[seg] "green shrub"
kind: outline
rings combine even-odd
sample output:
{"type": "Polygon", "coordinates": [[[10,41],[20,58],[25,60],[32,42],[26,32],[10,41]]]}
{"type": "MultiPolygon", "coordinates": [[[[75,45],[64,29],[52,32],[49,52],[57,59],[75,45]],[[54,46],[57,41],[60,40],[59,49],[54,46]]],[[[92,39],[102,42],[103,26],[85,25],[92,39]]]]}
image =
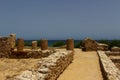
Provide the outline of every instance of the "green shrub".
{"type": "Polygon", "coordinates": [[[98,42],[106,44],[110,47],[108,48],[111,49],[111,47],[115,46],[120,47],[120,40],[98,40],[98,42]]]}
{"type": "Polygon", "coordinates": [[[57,41],[59,42],[55,42],[51,45],[54,47],[58,47],[66,45],[65,44],[65,42],[63,41],[57,41]]]}
{"type": "Polygon", "coordinates": [[[80,48],[81,44],[82,46],[82,41],[78,41],[80,42],[76,42],[74,45],[75,48],[80,48]]]}
{"type": "Polygon", "coordinates": [[[24,46],[31,46],[31,42],[24,42],[24,46]]]}

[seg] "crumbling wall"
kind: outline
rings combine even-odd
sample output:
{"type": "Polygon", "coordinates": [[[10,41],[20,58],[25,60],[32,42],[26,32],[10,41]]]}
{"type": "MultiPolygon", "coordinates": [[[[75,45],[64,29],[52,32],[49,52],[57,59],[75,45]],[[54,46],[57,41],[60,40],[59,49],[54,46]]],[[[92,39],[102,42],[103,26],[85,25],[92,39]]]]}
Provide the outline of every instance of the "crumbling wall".
{"type": "Polygon", "coordinates": [[[40,50],[36,50],[22,51],[18,52],[20,51],[12,51],[12,54],[9,55],[9,58],[40,58],[47,57],[54,52],[56,52],[56,50],[52,49],[54,50],[46,50],[42,51],[40,50]]]}
{"type": "Polygon", "coordinates": [[[105,51],[105,54],[107,54],[107,56],[120,56],[120,52],[117,52],[105,51]]]}
{"type": "Polygon", "coordinates": [[[17,76],[13,79],[8,79],[11,80],[56,80],[59,76],[72,61],[73,59],[73,52],[71,51],[64,51],[66,52],[60,51],[58,51],[52,54],[48,57],[44,58],[40,61],[39,62],[37,65],[39,65],[35,68],[37,69],[27,70],[25,71],[21,74],[17,76]]]}
{"type": "Polygon", "coordinates": [[[104,80],[120,80],[120,71],[119,70],[109,58],[109,57],[106,56],[105,52],[101,51],[98,51],[98,53],[100,61],[101,69],[103,74],[104,80]]]}
{"type": "Polygon", "coordinates": [[[111,51],[114,52],[120,52],[120,47],[117,47],[115,46],[111,48],[111,51]]]}

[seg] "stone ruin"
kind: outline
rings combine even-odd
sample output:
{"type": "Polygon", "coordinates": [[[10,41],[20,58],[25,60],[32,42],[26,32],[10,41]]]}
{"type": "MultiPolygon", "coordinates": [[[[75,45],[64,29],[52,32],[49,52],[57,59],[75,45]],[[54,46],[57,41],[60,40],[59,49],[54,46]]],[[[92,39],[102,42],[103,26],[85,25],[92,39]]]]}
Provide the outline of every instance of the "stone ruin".
{"type": "Polygon", "coordinates": [[[16,38],[15,34],[11,34],[10,36],[6,37],[0,37],[0,57],[4,57],[2,56],[7,57],[8,57],[8,53],[9,55],[14,48],[15,46],[15,38],[16,38]]]}
{"type": "Polygon", "coordinates": [[[39,61],[37,65],[38,65],[37,67],[31,70],[28,70],[24,71],[19,75],[9,78],[7,79],[10,80],[57,80],[57,79],[61,73],[65,70],[68,65],[72,62],[73,58],[73,52],[70,51],[66,52],[56,51],[58,52],[55,52],[49,56],[45,58],[44,58],[40,61],[39,61]]]}
{"type": "Polygon", "coordinates": [[[9,77],[6,77],[6,80],[56,80],[59,76],[66,68],[72,61],[73,59],[74,42],[72,38],[72,40],[68,40],[67,45],[69,47],[65,48],[68,50],[64,50],[64,51],[52,49],[53,50],[48,49],[48,41],[44,39],[44,41],[42,38],[41,43],[41,48],[40,50],[37,46],[37,41],[32,41],[32,46],[30,50],[29,48],[29,50],[24,47],[24,39],[20,38],[17,39],[17,48],[16,45],[16,36],[17,35],[13,34],[7,37],[0,37],[0,57],[2,58],[6,57],[4,58],[15,58],[19,59],[24,58],[40,58],[40,60],[36,65],[36,67],[27,70],[22,72],[21,74],[9,77]]]}
{"type": "Polygon", "coordinates": [[[120,47],[113,46],[111,49],[112,52],[120,52],[120,47]]]}
{"type": "MultiPolygon", "coordinates": [[[[11,36],[4,37],[0,37],[0,58],[6,57],[7,58],[37,58],[46,57],[50,55],[51,54],[53,54],[51,53],[55,51],[53,50],[47,50],[48,48],[47,47],[43,49],[47,51],[44,52],[39,49],[37,49],[37,41],[33,41],[32,44],[32,49],[30,49],[26,50],[24,46],[24,39],[20,38],[17,39],[17,51],[16,48],[16,35],[14,34],[9,35],[11,36]]],[[[45,47],[47,45],[46,43],[45,47]]],[[[43,45],[44,47],[44,44],[43,45]]]]}
{"type": "Polygon", "coordinates": [[[93,40],[89,38],[85,38],[82,42],[82,50],[85,51],[95,51],[99,50],[106,51],[108,50],[108,45],[106,44],[99,43],[94,40],[93,40]]]}
{"type": "Polygon", "coordinates": [[[110,58],[110,57],[107,56],[104,51],[98,51],[98,54],[100,63],[101,69],[103,76],[104,80],[120,80],[120,70],[118,69],[110,58]]]}
{"type": "MultiPolygon", "coordinates": [[[[0,57],[15,58],[38,58],[45,57],[49,55],[50,55],[51,52],[54,52],[54,50],[52,50],[48,49],[48,40],[44,39],[41,39],[40,42],[40,48],[41,48],[40,50],[37,46],[37,41],[32,41],[32,45],[31,49],[26,49],[24,46],[24,39],[22,38],[18,38],[17,41],[17,47],[16,44],[16,35],[14,34],[12,34],[7,37],[0,37],[0,57]],[[47,50],[46,53],[42,53],[42,50],[47,50]]],[[[67,42],[67,48],[65,49],[69,50],[73,50],[74,48],[74,40],[72,39],[68,39],[67,42]]]]}

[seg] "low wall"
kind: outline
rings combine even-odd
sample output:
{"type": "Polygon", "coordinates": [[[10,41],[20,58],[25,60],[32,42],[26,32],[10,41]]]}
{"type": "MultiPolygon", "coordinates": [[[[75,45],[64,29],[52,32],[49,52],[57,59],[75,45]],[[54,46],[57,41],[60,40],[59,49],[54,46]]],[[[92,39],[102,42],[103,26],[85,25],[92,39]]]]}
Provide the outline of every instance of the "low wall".
{"type": "Polygon", "coordinates": [[[109,56],[113,56],[111,55],[115,56],[119,56],[120,54],[120,52],[117,52],[105,51],[105,55],[106,54],[109,56]]]}
{"type": "Polygon", "coordinates": [[[5,52],[0,54],[0,58],[18,58],[16,59],[25,58],[38,58],[47,57],[54,52],[56,52],[56,50],[54,49],[50,50],[52,49],[48,50],[41,50],[37,49],[39,50],[35,49],[37,50],[29,50],[17,51],[13,50],[15,51],[9,51],[9,54],[7,50],[6,54],[5,52]]]}
{"type": "Polygon", "coordinates": [[[20,51],[13,51],[10,55],[9,53],[9,58],[18,58],[16,59],[21,58],[38,58],[47,57],[54,52],[56,52],[56,50],[52,49],[54,50],[36,50],[22,51],[18,52],[20,51]]]}
{"type": "Polygon", "coordinates": [[[104,53],[106,52],[100,51],[98,51],[99,58],[102,72],[103,74],[104,80],[120,80],[120,71],[119,70],[110,59],[111,58],[107,57],[108,56],[104,53]]]}
{"type": "Polygon", "coordinates": [[[10,80],[56,80],[59,76],[72,61],[73,59],[73,52],[71,51],[58,51],[56,52],[45,58],[44,58],[38,63],[36,68],[31,70],[27,70],[23,72],[19,75],[11,79],[7,79],[10,80]]]}

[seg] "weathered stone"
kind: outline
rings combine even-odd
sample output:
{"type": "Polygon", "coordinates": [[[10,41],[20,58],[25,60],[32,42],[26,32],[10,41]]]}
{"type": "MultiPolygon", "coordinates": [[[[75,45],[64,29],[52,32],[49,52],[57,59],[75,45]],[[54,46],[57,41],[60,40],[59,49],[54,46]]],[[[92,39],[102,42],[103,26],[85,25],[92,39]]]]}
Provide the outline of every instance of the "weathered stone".
{"type": "Polygon", "coordinates": [[[44,39],[43,38],[40,42],[41,48],[41,50],[47,50],[48,48],[48,40],[44,39]]]}
{"type": "Polygon", "coordinates": [[[82,48],[83,46],[82,50],[85,51],[97,51],[97,42],[89,38],[85,38],[82,43],[82,48]]]}
{"type": "Polygon", "coordinates": [[[67,50],[74,50],[74,40],[72,39],[67,39],[66,43],[67,47],[66,46],[67,50]]]}
{"type": "Polygon", "coordinates": [[[25,51],[13,51],[11,55],[8,56],[11,58],[41,58],[46,57],[53,53],[53,50],[48,50],[47,52],[43,52],[39,50],[35,50],[27,51],[23,50],[25,51]]]}
{"type": "Polygon", "coordinates": [[[37,49],[37,41],[32,41],[32,49],[37,49]]]}
{"type": "Polygon", "coordinates": [[[24,39],[20,38],[18,38],[17,43],[17,51],[20,51],[18,52],[23,51],[24,47],[24,39]]]}
{"type": "Polygon", "coordinates": [[[115,46],[111,48],[111,51],[114,52],[120,52],[120,47],[117,47],[115,46]]]}
{"type": "Polygon", "coordinates": [[[10,37],[0,37],[0,57],[9,57],[7,56],[11,53],[12,45],[11,47],[11,42],[12,38],[10,37]]]}
{"type": "Polygon", "coordinates": [[[16,45],[16,34],[10,34],[10,36],[12,39],[11,38],[11,43],[12,49],[14,49],[16,45]]]}
{"type": "Polygon", "coordinates": [[[73,59],[73,52],[71,51],[64,51],[66,52],[60,51],[56,51],[58,52],[53,53],[49,56],[45,58],[44,58],[38,63],[38,67],[35,69],[31,71],[32,70],[27,71],[29,70],[23,72],[23,73],[17,76],[15,76],[13,80],[57,80],[57,79],[59,76],[72,61],[73,59]]]}
{"type": "Polygon", "coordinates": [[[97,50],[106,51],[108,50],[108,45],[106,44],[101,43],[97,43],[98,47],[97,46],[97,50]]]}
{"type": "Polygon", "coordinates": [[[101,68],[103,75],[104,79],[107,80],[120,80],[120,71],[119,70],[110,59],[110,58],[107,57],[105,53],[106,52],[100,51],[98,51],[98,53],[100,61],[101,68]]]}

